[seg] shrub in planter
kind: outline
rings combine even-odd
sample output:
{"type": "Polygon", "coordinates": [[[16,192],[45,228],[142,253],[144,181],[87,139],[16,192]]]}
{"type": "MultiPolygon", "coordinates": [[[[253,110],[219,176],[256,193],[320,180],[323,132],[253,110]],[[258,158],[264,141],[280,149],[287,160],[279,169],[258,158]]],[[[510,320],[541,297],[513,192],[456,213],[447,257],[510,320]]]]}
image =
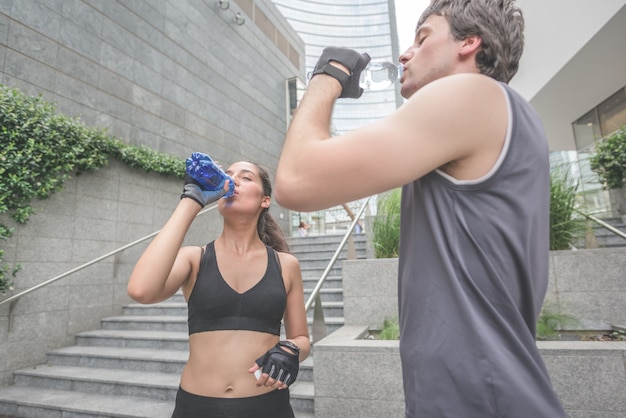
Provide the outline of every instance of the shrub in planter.
{"type": "Polygon", "coordinates": [[[590,165],[592,170],[597,173],[607,189],[618,189],[623,187],[626,183],[626,125],[595,145],[594,152],[590,159],[590,165]]]}
{"type": "MultiPolygon", "coordinates": [[[[583,221],[576,216],[575,209],[578,187],[578,183],[570,176],[569,166],[553,166],[550,173],[550,250],[562,250],[571,249],[574,243],[584,231],[585,226],[583,221]]],[[[379,200],[377,214],[372,223],[372,244],[376,258],[393,258],[398,257],[400,229],[400,215],[401,189],[394,189],[386,194],[379,200]]]]}
{"type": "Polygon", "coordinates": [[[398,258],[400,230],[400,217],[401,189],[398,188],[391,191],[382,196],[377,205],[377,214],[372,223],[372,244],[376,258],[398,258]]]}
{"type": "MultiPolygon", "coordinates": [[[[536,336],[537,340],[558,340],[560,337],[559,332],[564,329],[578,327],[579,321],[571,315],[558,312],[550,307],[544,306],[538,319],[536,325],[536,336]]],[[[378,333],[377,338],[381,340],[398,340],[400,335],[398,317],[394,317],[385,319],[382,327],[378,333]]],[[[615,337],[618,339],[619,335],[615,337]]]]}
{"type": "Polygon", "coordinates": [[[596,144],[595,143],[594,152],[590,158],[590,168],[600,177],[605,189],[617,192],[611,194],[612,202],[614,208],[619,215],[626,215],[626,199],[625,195],[626,177],[626,125],[596,144]]]}
{"type": "Polygon", "coordinates": [[[568,166],[556,166],[551,168],[550,177],[550,250],[566,250],[571,249],[574,243],[583,231],[585,226],[584,221],[576,217],[575,209],[578,187],[578,183],[569,174],[570,171],[568,166]]]}
{"type": "Polygon", "coordinates": [[[384,320],[383,325],[378,336],[378,339],[383,340],[398,340],[400,335],[399,324],[399,320],[397,316],[392,318],[388,318],[384,320]]]}

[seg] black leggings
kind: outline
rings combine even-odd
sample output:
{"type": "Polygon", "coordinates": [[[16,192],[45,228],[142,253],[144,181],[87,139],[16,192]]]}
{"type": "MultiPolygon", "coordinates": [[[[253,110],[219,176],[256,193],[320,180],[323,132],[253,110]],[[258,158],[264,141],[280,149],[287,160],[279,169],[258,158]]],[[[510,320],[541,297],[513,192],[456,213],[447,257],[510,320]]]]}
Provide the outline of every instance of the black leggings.
{"type": "Polygon", "coordinates": [[[171,418],[265,418],[269,417],[276,418],[295,418],[293,411],[290,404],[289,389],[277,390],[258,396],[243,398],[220,398],[208,397],[192,394],[185,391],[179,386],[176,398],[176,405],[171,418]]]}

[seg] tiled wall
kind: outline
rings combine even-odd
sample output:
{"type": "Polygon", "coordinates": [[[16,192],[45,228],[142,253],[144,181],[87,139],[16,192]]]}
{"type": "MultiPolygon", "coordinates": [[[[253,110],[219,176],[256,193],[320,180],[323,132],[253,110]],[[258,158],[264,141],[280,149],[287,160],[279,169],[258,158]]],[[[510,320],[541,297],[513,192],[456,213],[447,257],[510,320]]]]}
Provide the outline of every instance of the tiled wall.
{"type": "MultiPolygon", "coordinates": [[[[293,57],[304,56],[304,44],[268,0],[257,1],[252,5],[263,12],[278,34],[270,43],[266,34],[247,14],[243,25],[233,22],[234,13],[246,13],[234,0],[227,10],[218,9],[216,1],[168,0],[4,0],[0,2],[0,82],[56,104],[57,112],[80,118],[85,125],[107,128],[109,133],[128,143],[139,144],[184,158],[195,150],[207,152],[224,164],[247,158],[266,166],[273,177],[287,125],[286,79],[296,76],[304,78],[304,64],[293,57]]],[[[34,202],[35,212],[25,226],[16,226],[14,237],[0,244],[5,251],[4,262],[23,264],[15,282],[17,292],[34,286],[161,228],[180,197],[182,181],[131,169],[113,160],[107,168],[70,179],[63,190],[45,201],[34,202]]],[[[11,370],[45,361],[45,351],[73,343],[75,332],[99,327],[100,317],[119,314],[128,299],[125,289],[128,275],[147,242],[20,299],[14,306],[0,305],[0,385],[11,379],[11,370]]],[[[222,225],[218,214],[196,220],[187,239],[198,246],[216,237],[222,225]]],[[[271,212],[288,236],[289,213],[274,203],[271,212]]]]}

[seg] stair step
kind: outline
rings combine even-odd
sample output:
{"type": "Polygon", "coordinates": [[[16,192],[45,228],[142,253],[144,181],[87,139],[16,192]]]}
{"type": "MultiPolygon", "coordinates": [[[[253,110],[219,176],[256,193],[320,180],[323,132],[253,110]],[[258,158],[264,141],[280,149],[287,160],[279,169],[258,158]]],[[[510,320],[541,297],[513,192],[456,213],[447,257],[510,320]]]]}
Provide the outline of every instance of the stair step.
{"type": "Polygon", "coordinates": [[[27,386],[45,388],[51,388],[63,390],[77,390],[84,393],[104,394],[115,396],[132,396],[142,398],[149,398],[164,401],[173,401],[180,382],[180,375],[172,373],[144,372],[133,370],[112,369],[91,367],[59,366],[46,364],[30,368],[21,369],[14,372],[15,386],[27,386]]]}
{"type": "Polygon", "coordinates": [[[154,331],[163,331],[188,332],[187,321],[187,316],[166,316],[162,315],[144,316],[133,315],[135,316],[119,316],[104,318],[102,324],[103,329],[114,329],[154,331]]]}
{"type": "Polygon", "coordinates": [[[313,357],[310,353],[309,357],[300,363],[300,367],[297,379],[297,383],[306,382],[313,382],[313,357]]]}
{"type": "Polygon", "coordinates": [[[181,302],[169,302],[167,303],[163,302],[156,304],[151,304],[149,305],[137,303],[131,303],[123,307],[123,314],[132,316],[137,315],[178,316],[186,316],[188,311],[187,304],[184,300],[181,302]]]}
{"type": "Polygon", "coordinates": [[[313,382],[303,381],[298,380],[292,385],[289,387],[292,408],[295,410],[308,413],[314,413],[314,386],[313,382]]]}
{"type": "MultiPolygon", "coordinates": [[[[170,418],[175,403],[171,400],[165,401],[143,398],[95,393],[88,393],[36,387],[14,385],[0,388],[0,414],[6,414],[14,416],[55,416],[60,411],[72,412],[72,417],[83,416],[93,418],[107,417],[170,418]]],[[[314,387],[312,382],[298,381],[289,388],[297,418],[313,418],[314,387]]]]}
{"type": "MultiPolygon", "coordinates": [[[[337,276],[328,276],[325,281],[322,287],[324,289],[342,288],[342,281],[341,277],[337,276]]],[[[303,277],[303,284],[305,292],[314,288],[315,288],[321,276],[321,272],[319,276],[315,276],[303,277]]]]}
{"type": "Polygon", "coordinates": [[[109,395],[92,393],[88,394],[83,392],[23,386],[15,386],[0,387],[0,414],[5,414],[17,417],[53,417],[92,418],[147,418],[170,418],[174,407],[174,402],[117,395],[109,395]]]}
{"type": "MultiPolygon", "coordinates": [[[[329,335],[337,330],[343,326],[344,322],[344,317],[324,317],[326,331],[325,335],[329,335]]],[[[310,335],[313,335],[312,330],[313,317],[308,315],[307,320],[310,335]]]]}
{"type": "MultiPolygon", "coordinates": [[[[300,252],[292,252],[293,255],[298,259],[301,264],[308,264],[314,262],[319,262],[324,265],[328,265],[333,256],[336,254],[335,250],[320,251],[312,251],[308,249],[300,252]]],[[[344,249],[337,257],[337,262],[344,261],[348,259],[348,250],[344,249]]],[[[366,258],[366,249],[355,249],[356,258],[366,258]]]]}
{"type": "Polygon", "coordinates": [[[177,350],[161,350],[138,348],[122,348],[79,346],[71,346],[48,352],[48,363],[52,365],[82,367],[94,367],[99,368],[132,370],[152,372],[181,374],[188,357],[188,352],[177,350]]]}
{"type": "MultiPolygon", "coordinates": [[[[301,265],[301,271],[303,279],[308,278],[314,278],[319,279],[325,271],[326,266],[314,267],[310,267],[306,265],[301,265]]],[[[329,274],[332,276],[341,276],[341,266],[336,265],[330,270],[329,274]]]]}
{"type": "MultiPolygon", "coordinates": [[[[295,247],[301,245],[305,245],[313,243],[322,243],[329,244],[331,247],[336,248],[343,238],[343,234],[310,235],[305,237],[293,236],[295,237],[287,237],[287,241],[290,247],[295,247]]],[[[366,241],[366,236],[363,234],[354,234],[353,237],[355,242],[366,241]]]]}
{"type": "MultiPolygon", "coordinates": [[[[593,230],[598,246],[602,248],[617,248],[626,246],[626,240],[601,226],[593,223],[593,230]]],[[[626,225],[621,218],[610,217],[602,219],[601,220],[626,234],[626,225]]]]}
{"type": "Polygon", "coordinates": [[[137,330],[98,329],[79,333],[76,337],[77,345],[86,346],[117,347],[142,348],[147,348],[169,350],[188,350],[188,334],[187,330],[181,332],[163,331],[137,330]]]}
{"type": "MultiPolygon", "coordinates": [[[[171,416],[182,370],[188,358],[189,340],[187,324],[187,307],[182,291],[165,301],[149,305],[132,303],[124,307],[122,315],[103,318],[101,328],[76,334],[76,345],[48,351],[48,363],[15,371],[13,386],[0,387],[0,417],[56,417],[89,418],[119,417],[134,418],[158,418],[171,416]]],[[[289,239],[291,251],[300,259],[305,296],[307,300],[325,270],[342,237],[338,235],[289,239]]],[[[347,254],[344,249],[320,291],[326,326],[326,334],[332,333],[344,325],[341,265],[347,254]]],[[[311,355],[301,363],[298,379],[290,388],[291,402],[296,418],[314,418],[314,364],[312,347],[311,355]]],[[[356,258],[364,258],[367,251],[365,236],[355,237],[356,258]]],[[[307,322],[311,333],[313,318],[313,309],[307,314],[307,322]]]]}
{"type": "MultiPolygon", "coordinates": [[[[326,289],[322,287],[320,290],[320,297],[324,305],[327,302],[336,302],[343,301],[343,288],[334,288],[326,289]]],[[[305,296],[305,300],[307,300],[312,292],[313,288],[304,290],[305,296]]]]}
{"type": "MultiPolygon", "coordinates": [[[[343,318],[343,308],[344,306],[342,301],[322,301],[323,310],[325,319],[327,317],[331,318],[335,317],[339,318],[343,318]]],[[[311,309],[307,313],[307,317],[313,317],[314,313],[315,302],[313,302],[311,309]]]]}

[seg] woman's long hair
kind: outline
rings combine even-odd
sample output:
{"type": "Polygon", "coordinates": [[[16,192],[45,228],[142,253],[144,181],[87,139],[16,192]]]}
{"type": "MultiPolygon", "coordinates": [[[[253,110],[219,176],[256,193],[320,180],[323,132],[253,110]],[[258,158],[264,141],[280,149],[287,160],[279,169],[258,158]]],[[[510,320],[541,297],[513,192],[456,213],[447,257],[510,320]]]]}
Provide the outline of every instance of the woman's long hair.
{"type": "MultiPolygon", "coordinates": [[[[268,246],[279,252],[289,252],[289,248],[285,237],[279,226],[269,213],[269,208],[264,208],[261,213],[257,225],[257,229],[260,239],[268,246]]],[[[271,197],[272,191],[272,187],[268,171],[256,163],[252,163],[257,167],[263,186],[264,195],[271,197]]]]}

